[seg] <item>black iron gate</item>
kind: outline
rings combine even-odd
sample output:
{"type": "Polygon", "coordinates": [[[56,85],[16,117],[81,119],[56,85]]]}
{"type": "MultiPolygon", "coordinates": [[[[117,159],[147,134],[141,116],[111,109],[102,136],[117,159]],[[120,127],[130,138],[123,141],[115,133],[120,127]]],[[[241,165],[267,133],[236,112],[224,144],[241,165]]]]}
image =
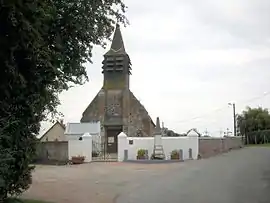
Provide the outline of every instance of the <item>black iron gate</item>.
{"type": "Polygon", "coordinates": [[[104,139],[100,138],[101,139],[93,139],[92,148],[92,161],[117,161],[117,153],[113,152],[112,153],[109,149],[108,151],[108,139],[104,139]]]}

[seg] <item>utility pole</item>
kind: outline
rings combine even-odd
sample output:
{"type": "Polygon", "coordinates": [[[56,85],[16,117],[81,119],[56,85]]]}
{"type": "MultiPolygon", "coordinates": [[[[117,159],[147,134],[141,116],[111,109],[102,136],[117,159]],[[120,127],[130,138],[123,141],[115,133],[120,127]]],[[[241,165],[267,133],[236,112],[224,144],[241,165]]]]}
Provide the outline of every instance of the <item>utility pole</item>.
{"type": "Polygon", "coordinates": [[[234,136],[236,136],[236,116],[235,103],[228,103],[229,105],[233,107],[233,118],[234,132],[234,136]]]}

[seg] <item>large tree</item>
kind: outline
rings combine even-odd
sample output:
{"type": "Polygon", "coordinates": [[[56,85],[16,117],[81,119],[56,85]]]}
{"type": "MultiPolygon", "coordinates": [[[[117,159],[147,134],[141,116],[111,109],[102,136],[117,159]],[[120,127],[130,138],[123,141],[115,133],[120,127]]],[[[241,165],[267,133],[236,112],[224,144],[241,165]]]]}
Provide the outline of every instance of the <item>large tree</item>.
{"type": "Polygon", "coordinates": [[[239,130],[241,135],[246,135],[247,139],[252,143],[261,143],[265,141],[266,140],[264,139],[269,137],[268,133],[270,132],[270,115],[268,109],[264,109],[260,107],[258,108],[252,108],[248,107],[239,115],[237,115],[237,126],[239,130]],[[267,136],[267,137],[264,136],[268,135],[267,136]]]}
{"type": "Polygon", "coordinates": [[[95,44],[103,46],[113,31],[116,20],[120,23],[126,23],[125,12],[125,6],[122,0],[18,0],[14,1],[8,0],[1,0],[0,5],[0,101],[1,106],[0,111],[0,202],[6,199],[8,194],[19,194],[30,186],[31,180],[31,168],[29,164],[35,152],[35,139],[40,127],[40,121],[45,120],[47,113],[56,113],[56,108],[59,103],[58,96],[61,91],[66,90],[73,84],[82,84],[88,79],[86,74],[85,63],[91,61],[92,49],[95,44]]]}

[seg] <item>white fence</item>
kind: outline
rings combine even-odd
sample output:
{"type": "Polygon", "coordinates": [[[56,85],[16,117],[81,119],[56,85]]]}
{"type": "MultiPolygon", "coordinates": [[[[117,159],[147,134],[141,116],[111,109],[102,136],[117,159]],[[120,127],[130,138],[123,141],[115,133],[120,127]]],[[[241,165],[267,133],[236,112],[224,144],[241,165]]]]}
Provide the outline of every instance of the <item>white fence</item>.
{"type": "MultiPolygon", "coordinates": [[[[124,161],[124,159],[131,160],[137,160],[137,153],[139,149],[143,149],[148,150],[149,158],[153,152],[154,146],[154,137],[127,137],[123,132],[118,135],[118,161],[124,161]],[[125,150],[127,150],[127,157],[125,157],[125,150]]],[[[182,150],[183,161],[184,160],[190,159],[190,148],[192,152],[192,158],[197,160],[198,152],[198,136],[188,136],[184,137],[162,137],[162,144],[165,155],[165,159],[169,161],[172,150],[182,150]]],[[[93,136],[86,132],[82,137],[75,135],[68,136],[69,139],[68,144],[68,150],[69,160],[73,156],[85,156],[85,162],[92,162],[92,145],[94,140],[99,141],[100,137],[93,136]]]]}
{"type": "Polygon", "coordinates": [[[68,136],[69,140],[68,141],[68,154],[70,161],[73,156],[84,156],[85,158],[85,162],[91,162],[92,160],[92,136],[88,133],[86,133],[82,136],[78,135],[74,135],[68,136]],[[80,138],[81,136],[81,140],[80,138]]]}
{"type": "MultiPolygon", "coordinates": [[[[136,160],[137,158],[137,153],[139,149],[143,149],[148,150],[149,158],[153,152],[154,146],[154,137],[127,137],[124,133],[120,133],[118,136],[118,161],[123,161],[125,156],[123,151],[127,150],[127,159],[130,160],[136,160]]],[[[162,137],[162,144],[165,155],[166,160],[170,159],[171,152],[174,150],[182,150],[183,152],[183,160],[189,159],[189,149],[193,150],[192,151],[192,155],[193,159],[197,159],[198,153],[198,136],[194,135],[190,136],[180,137],[162,137]]]]}

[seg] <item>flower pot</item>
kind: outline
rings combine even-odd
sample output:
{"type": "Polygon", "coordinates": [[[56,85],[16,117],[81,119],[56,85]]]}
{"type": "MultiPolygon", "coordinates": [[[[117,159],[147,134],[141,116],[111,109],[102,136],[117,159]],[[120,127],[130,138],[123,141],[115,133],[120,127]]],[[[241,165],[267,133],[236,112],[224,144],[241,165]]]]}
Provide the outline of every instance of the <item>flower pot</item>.
{"type": "Polygon", "coordinates": [[[74,164],[80,164],[84,163],[85,158],[83,157],[72,157],[71,161],[73,165],[74,164]]]}
{"type": "Polygon", "coordinates": [[[175,153],[175,155],[171,155],[171,160],[179,160],[180,158],[179,154],[176,155],[175,153]]]}
{"type": "Polygon", "coordinates": [[[144,160],[148,158],[145,156],[137,156],[137,160],[144,160]]]}

